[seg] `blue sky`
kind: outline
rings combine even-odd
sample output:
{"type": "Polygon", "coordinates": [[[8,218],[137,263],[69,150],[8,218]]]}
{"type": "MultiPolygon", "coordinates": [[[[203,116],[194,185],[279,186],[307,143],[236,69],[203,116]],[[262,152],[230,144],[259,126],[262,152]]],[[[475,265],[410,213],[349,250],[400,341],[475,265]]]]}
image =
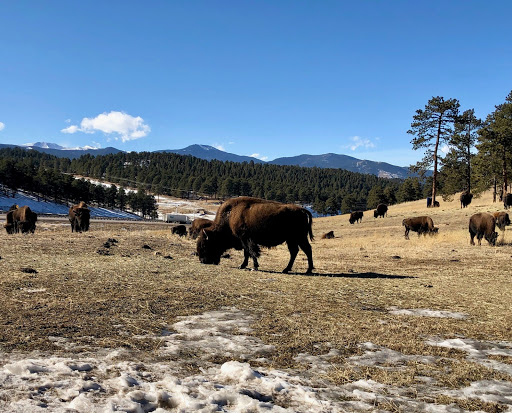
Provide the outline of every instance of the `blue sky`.
{"type": "Polygon", "coordinates": [[[229,152],[271,160],[278,157],[332,152],[405,166],[417,161],[422,154],[412,150],[408,131],[415,111],[422,108],[433,95],[459,99],[462,110],[472,108],[483,118],[512,91],[512,37],[510,29],[511,1],[283,1],[87,1],[17,1],[0,2],[0,142],[19,144],[45,140],[67,146],[113,146],[126,151],[177,149],[196,143],[213,145],[229,152]]]}

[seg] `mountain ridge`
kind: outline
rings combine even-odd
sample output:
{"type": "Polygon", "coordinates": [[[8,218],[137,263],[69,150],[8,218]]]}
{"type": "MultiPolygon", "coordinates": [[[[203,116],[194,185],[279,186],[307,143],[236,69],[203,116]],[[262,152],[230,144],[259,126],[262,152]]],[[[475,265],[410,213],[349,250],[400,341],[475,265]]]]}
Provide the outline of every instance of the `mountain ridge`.
{"type": "MultiPolygon", "coordinates": [[[[193,144],[181,149],[166,149],[153,151],[159,153],[172,153],[192,156],[209,161],[214,160],[236,162],[251,162],[263,164],[282,165],[292,165],[304,167],[343,169],[355,172],[375,175],[379,177],[404,179],[410,176],[417,176],[410,172],[408,168],[394,165],[384,162],[365,160],[342,154],[329,153],[317,155],[305,154],[294,156],[277,158],[267,162],[253,157],[240,155],[220,150],[210,145],[198,144],[193,144]]],[[[18,147],[35,150],[59,157],[66,157],[72,159],[77,158],[85,154],[89,154],[93,156],[113,154],[123,151],[113,147],[101,148],[84,147],[80,148],[67,148],[57,144],[45,142],[37,142],[23,145],[0,144],[0,148],[7,147],[18,147]]]]}

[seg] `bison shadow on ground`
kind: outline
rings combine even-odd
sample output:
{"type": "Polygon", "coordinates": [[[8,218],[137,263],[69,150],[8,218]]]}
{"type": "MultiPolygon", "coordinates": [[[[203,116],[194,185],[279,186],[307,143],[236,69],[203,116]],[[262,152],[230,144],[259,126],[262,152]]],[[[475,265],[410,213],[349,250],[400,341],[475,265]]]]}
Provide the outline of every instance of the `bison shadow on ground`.
{"type": "MultiPolygon", "coordinates": [[[[308,274],[303,273],[305,272],[289,272],[288,275],[314,277],[342,278],[350,278],[373,279],[414,279],[419,277],[413,276],[400,275],[388,274],[384,274],[371,272],[359,273],[353,273],[349,272],[345,273],[319,273],[315,272],[308,274]]],[[[283,275],[283,273],[278,271],[268,270],[263,270],[260,268],[258,272],[274,274],[283,275]]]]}

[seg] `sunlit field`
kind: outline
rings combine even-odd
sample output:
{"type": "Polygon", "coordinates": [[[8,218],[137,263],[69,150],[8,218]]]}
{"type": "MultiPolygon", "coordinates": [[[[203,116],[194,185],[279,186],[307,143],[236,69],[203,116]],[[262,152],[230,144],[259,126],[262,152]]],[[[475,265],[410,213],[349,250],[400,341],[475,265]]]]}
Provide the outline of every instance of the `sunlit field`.
{"type": "Polygon", "coordinates": [[[218,266],[201,265],[194,254],[196,241],[172,235],[168,224],[92,222],[90,233],[72,234],[68,223],[40,220],[34,235],[0,235],[0,322],[0,346],[2,362],[0,410],[21,411],[25,408],[84,411],[91,408],[130,411],[373,411],[449,411],[480,410],[497,413],[512,407],[512,272],[509,268],[512,252],[512,230],[499,235],[499,245],[492,247],[484,239],[481,246],[469,245],[468,218],[476,212],[504,210],[501,203],[493,204],[491,194],[487,193],[462,210],[458,199],[427,210],[425,200],[390,206],[387,217],[374,219],[372,211],[366,211],[361,224],[349,224],[348,215],[314,219],[312,248],[315,267],[314,275],[304,275],[308,263],[300,251],[291,274],[281,274],[289,259],[286,246],[263,250],[258,271],[239,270],[243,253],[231,250],[218,266]],[[429,214],[439,229],[438,235],[404,238],[403,218],[429,214]],[[196,335],[186,336],[177,323],[193,316],[207,319],[196,335]],[[59,362],[69,366],[86,360],[90,368],[72,370],[65,385],[55,367],[59,362]],[[232,349],[237,337],[247,339],[247,351],[232,349]],[[212,348],[194,343],[213,341],[222,336],[226,343],[212,348]],[[228,327],[215,329],[221,313],[231,321],[228,327]],[[123,386],[116,378],[131,376],[138,384],[123,386]],[[238,373],[220,374],[237,361],[238,373]],[[75,389],[78,380],[98,384],[75,389]],[[335,239],[321,239],[321,234],[333,230],[335,239]],[[27,359],[41,368],[26,368],[27,359]],[[253,350],[256,342],[266,351],[253,350]],[[268,382],[285,384],[270,388],[268,382]]]}

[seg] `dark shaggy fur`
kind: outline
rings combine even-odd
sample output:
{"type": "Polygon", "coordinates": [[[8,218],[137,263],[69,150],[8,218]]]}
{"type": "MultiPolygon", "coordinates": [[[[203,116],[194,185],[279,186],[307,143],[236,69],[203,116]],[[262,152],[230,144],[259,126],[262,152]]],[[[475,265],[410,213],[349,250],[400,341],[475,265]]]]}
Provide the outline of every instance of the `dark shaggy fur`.
{"type": "Polygon", "coordinates": [[[324,234],[323,234],[321,238],[324,239],[331,239],[335,238],[334,233],[333,231],[330,231],[328,232],[324,234]]]}
{"type": "Polygon", "coordinates": [[[496,221],[496,225],[501,231],[505,231],[506,227],[506,226],[511,225],[510,217],[509,217],[508,213],[504,212],[494,212],[492,214],[496,221]]]}
{"type": "Polygon", "coordinates": [[[71,206],[68,213],[69,219],[71,226],[72,232],[85,232],[89,230],[90,222],[90,211],[85,203],[83,201],[76,205],[71,206]]]}
{"type": "Polygon", "coordinates": [[[388,207],[386,204],[379,204],[374,212],[374,218],[380,217],[384,218],[385,215],[387,215],[388,207]]]}
{"type": "Polygon", "coordinates": [[[32,211],[28,206],[17,207],[17,205],[12,207],[6,216],[6,222],[4,225],[4,227],[9,234],[18,233],[20,232],[25,233],[34,233],[35,231],[37,219],[37,214],[32,211]]]}
{"type": "Polygon", "coordinates": [[[218,264],[221,256],[227,249],[234,248],[238,245],[244,249],[244,260],[240,268],[246,268],[250,256],[253,261],[255,270],[259,267],[257,259],[260,254],[260,246],[273,247],[286,242],[290,253],[290,260],[283,272],[288,273],[291,269],[300,247],[308,257],[308,266],[307,273],[311,273],[313,269],[312,249],[307,236],[313,239],[312,228],[312,214],[307,210],[294,204],[287,204],[250,197],[240,197],[227,200],[219,209],[212,226],[201,231],[197,244],[197,250],[200,261],[206,264],[218,264]]]}
{"type": "Polygon", "coordinates": [[[173,234],[175,234],[181,237],[186,235],[187,234],[187,230],[185,226],[186,225],[177,225],[172,227],[171,232],[173,234]]]}
{"type": "Polygon", "coordinates": [[[472,202],[473,194],[467,192],[463,192],[460,196],[461,208],[465,208],[466,207],[472,202]]]}

